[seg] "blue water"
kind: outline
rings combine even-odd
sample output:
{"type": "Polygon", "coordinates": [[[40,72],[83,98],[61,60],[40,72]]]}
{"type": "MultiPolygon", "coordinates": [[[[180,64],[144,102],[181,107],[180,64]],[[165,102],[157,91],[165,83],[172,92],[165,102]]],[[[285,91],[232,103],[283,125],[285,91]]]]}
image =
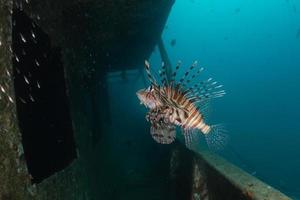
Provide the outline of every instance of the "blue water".
{"type": "MultiPolygon", "coordinates": [[[[194,60],[198,60],[201,66],[205,67],[206,73],[224,85],[227,92],[226,96],[215,101],[212,106],[213,112],[211,119],[212,123],[225,123],[230,135],[229,147],[224,150],[223,154],[227,159],[271,185],[294,198],[300,198],[300,188],[299,184],[300,174],[300,104],[300,38],[299,34],[300,28],[300,1],[294,0],[232,0],[228,1],[220,0],[177,0],[173,7],[163,34],[163,39],[173,65],[179,60],[188,66],[194,60]],[[176,38],[176,44],[172,46],[171,41],[176,38]]],[[[151,62],[158,64],[161,60],[156,50],[151,57],[151,62]]]]}

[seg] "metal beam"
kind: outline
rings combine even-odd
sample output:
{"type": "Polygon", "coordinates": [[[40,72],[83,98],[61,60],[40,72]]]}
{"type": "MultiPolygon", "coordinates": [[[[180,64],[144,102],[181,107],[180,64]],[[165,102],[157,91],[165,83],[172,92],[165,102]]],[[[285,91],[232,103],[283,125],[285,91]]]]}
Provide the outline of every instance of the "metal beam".
{"type": "Polygon", "coordinates": [[[178,144],[172,153],[170,164],[171,180],[175,194],[176,192],[175,199],[180,199],[178,196],[193,200],[221,200],[292,200],[290,198],[276,189],[251,175],[217,155],[208,151],[195,152],[187,149],[182,145],[178,144]],[[181,191],[175,190],[179,185],[181,187],[181,191]]]}

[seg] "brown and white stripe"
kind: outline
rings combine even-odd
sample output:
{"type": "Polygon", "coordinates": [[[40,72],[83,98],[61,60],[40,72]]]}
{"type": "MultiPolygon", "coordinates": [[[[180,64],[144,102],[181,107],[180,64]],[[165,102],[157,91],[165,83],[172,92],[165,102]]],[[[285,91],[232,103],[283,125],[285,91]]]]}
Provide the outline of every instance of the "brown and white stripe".
{"type": "Polygon", "coordinates": [[[210,126],[206,125],[204,121],[203,116],[200,111],[194,103],[194,98],[189,98],[186,96],[186,92],[182,92],[179,88],[179,85],[174,86],[176,87],[171,87],[171,86],[163,88],[164,91],[170,103],[172,110],[169,114],[170,121],[180,126],[184,129],[186,130],[191,129],[199,129],[202,133],[207,134],[210,132],[210,126]],[[174,105],[175,103],[175,106],[171,106],[174,105]]]}

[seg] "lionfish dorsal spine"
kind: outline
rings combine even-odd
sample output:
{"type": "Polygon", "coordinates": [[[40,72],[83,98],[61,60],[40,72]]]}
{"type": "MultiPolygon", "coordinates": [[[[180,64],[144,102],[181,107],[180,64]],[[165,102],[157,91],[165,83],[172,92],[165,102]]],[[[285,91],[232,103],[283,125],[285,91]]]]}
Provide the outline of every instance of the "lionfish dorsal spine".
{"type": "Polygon", "coordinates": [[[151,85],[156,86],[158,86],[156,81],[154,77],[152,75],[150,67],[150,63],[146,60],[145,61],[145,68],[147,75],[149,82],[150,80],[151,85]]]}
{"type": "Polygon", "coordinates": [[[167,77],[167,73],[166,66],[164,62],[162,62],[161,66],[161,70],[159,72],[160,79],[163,86],[165,86],[169,84],[169,79],[171,78],[167,77]]]}
{"type": "Polygon", "coordinates": [[[188,78],[187,83],[189,83],[195,78],[199,76],[199,75],[204,69],[202,66],[201,68],[197,70],[197,72],[192,75],[191,79],[189,79],[188,78]]]}
{"type": "Polygon", "coordinates": [[[186,70],[183,76],[180,80],[179,82],[184,86],[187,84],[184,82],[187,82],[186,79],[190,81],[191,80],[187,79],[189,76],[191,71],[197,66],[198,62],[196,61],[195,60],[191,66],[190,66],[188,70],[186,70]]]}
{"type": "Polygon", "coordinates": [[[179,60],[176,65],[175,70],[172,75],[170,82],[172,83],[176,82],[176,78],[178,71],[181,66],[182,62],[179,60]]]}

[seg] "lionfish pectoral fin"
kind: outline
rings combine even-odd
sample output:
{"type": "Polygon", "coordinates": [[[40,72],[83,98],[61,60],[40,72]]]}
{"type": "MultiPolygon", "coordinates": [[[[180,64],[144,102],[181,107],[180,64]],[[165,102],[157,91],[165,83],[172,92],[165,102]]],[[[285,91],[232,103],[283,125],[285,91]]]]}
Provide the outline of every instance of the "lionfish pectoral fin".
{"type": "Polygon", "coordinates": [[[164,144],[170,144],[175,141],[176,135],[176,128],[174,125],[168,124],[163,124],[159,126],[156,126],[152,125],[150,129],[150,132],[152,137],[157,143],[164,144]]]}
{"type": "Polygon", "coordinates": [[[185,144],[188,149],[192,149],[193,145],[197,145],[198,141],[198,137],[199,138],[197,134],[198,130],[192,129],[186,129],[182,128],[182,134],[184,135],[185,143],[185,144]]]}
{"type": "Polygon", "coordinates": [[[206,121],[210,116],[211,112],[210,101],[209,99],[206,100],[198,104],[198,110],[200,110],[202,116],[206,121]]]}
{"type": "Polygon", "coordinates": [[[223,85],[219,85],[215,80],[214,82],[212,78],[210,78],[205,81],[201,81],[200,83],[194,85],[193,87],[191,96],[193,97],[197,97],[196,102],[201,102],[215,98],[223,97],[226,93],[225,90],[222,89],[223,85]]]}
{"type": "Polygon", "coordinates": [[[218,124],[210,126],[210,130],[208,133],[204,134],[207,144],[210,150],[215,151],[223,150],[228,142],[229,141],[229,137],[225,128],[223,124],[218,124]]]}

